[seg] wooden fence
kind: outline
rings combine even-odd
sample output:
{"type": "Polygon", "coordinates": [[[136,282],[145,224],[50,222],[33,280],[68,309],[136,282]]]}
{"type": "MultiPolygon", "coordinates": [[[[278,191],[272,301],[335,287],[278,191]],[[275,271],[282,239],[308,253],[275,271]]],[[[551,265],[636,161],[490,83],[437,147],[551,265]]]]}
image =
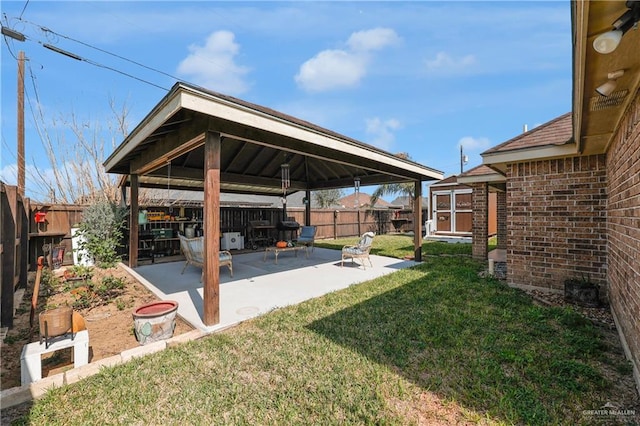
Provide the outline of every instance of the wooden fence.
{"type": "Polygon", "coordinates": [[[2,327],[12,327],[15,308],[14,303],[14,294],[21,286],[26,287],[28,267],[27,255],[29,199],[20,196],[16,186],[11,186],[0,182],[0,228],[1,232],[0,241],[0,274],[2,282],[0,288],[0,306],[1,310],[0,319],[2,327]]]}
{"type": "MultiPolygon", "coordinates": [[[[370,230],[378,234],[385,234],[396,230],[392,224],[392,220],[398,218],[406,219],[401,230],[408,231],[413,229],[413,212],[406,210],[399,211],[385,210],[357,210],[342,209],[338,210],[320,209],[311,209],[310,224],[317,227],[316,239],[325,239],[358,236],[370,230]]],[[[239,232],[245,236],[250,222],[254,220],[265,220],[274,225],[282,219],[282,210],[277,208],[249,208],[221,207],[221,233],[230,232],[239,232]]],[[[301,208],[288,208],[287,213],[287,218],[291,218],[300,224],[305,226],[305,210],[301,208]]]]}

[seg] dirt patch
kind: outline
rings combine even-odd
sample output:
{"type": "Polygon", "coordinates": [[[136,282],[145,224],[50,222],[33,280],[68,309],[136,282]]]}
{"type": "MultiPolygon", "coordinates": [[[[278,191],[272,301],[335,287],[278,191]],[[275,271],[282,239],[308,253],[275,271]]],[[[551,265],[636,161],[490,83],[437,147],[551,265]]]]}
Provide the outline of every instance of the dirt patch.
{"type": "MultiPolygon", "coordinates": [[[[64,306],[74,306],[74,311],[82,315],[89,333],[89,363],[118,354],[122,351],[140,346],[134,334],[133,310],[140,306],[158,300],[156,296],[134,278],[122,266],[113,268],[105,269],[93,268],[92,283],[104,283],[103,278],[108,277],[109,282],[118,282],[117,286],[109,292],[106,303],[94,295],[86,295],[86,286],[80,281],[72,279],[67,280],[63,275],[65,270],[70,271],[70,268],[63,268],[53,271],[53,285],[41,284],[33,327],[30,326],[30,308],[36,273],[30,273],[28,288],[14,318],[14,325],[7,333],[1,344],[2,361],[1,366],[1,390],[21,385],[20,358],[22,349],[25,344],[39,340],[38,313],[44,310],[64,306]]],[[[43,378],[73,368],[71,357],[71,348],[43,356],[42,369],[43,378]]],[[[185,333],[194,329],[187,323],[177,317],[174,336],[185,333]]],[[[42,277],[47,278],[47,270],[42,277]]]]}

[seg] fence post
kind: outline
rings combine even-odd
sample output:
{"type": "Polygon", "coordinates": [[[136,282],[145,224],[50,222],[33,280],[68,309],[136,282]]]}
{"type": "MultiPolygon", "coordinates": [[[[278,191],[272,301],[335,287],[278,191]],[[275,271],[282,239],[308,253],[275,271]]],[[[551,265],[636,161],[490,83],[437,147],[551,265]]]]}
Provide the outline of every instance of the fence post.
{"type": "Polygon", "coordinates": [[[1,283],[0,304],[1,308],[0,321],[2,326],[7,327],[13,327],[15,279],[16,244],[17,188],[2,184],[2,191],[0,192],[1,204],[1,220],[2,238],[1,242],[2,246],[1,261],[0,267],[2,272],[1,283]]]}

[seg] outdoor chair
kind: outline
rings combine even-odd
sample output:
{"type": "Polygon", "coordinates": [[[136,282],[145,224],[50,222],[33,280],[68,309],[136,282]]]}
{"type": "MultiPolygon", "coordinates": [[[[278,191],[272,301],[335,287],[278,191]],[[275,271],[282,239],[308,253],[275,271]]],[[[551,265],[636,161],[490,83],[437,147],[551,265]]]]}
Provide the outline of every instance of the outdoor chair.
{"type": "Polygon", "coordinates": [[[314,242],[317,226],[302,226],[300,233],[297,240],[296,239],[296,244],[301,245],[305,245],[308,249],[309,245],[314,251],[314,242]]]}
{"type": "MultiPolygon", "coordinates": [[[[204,264],[204,237],[188,238],[182,235],[179,235],[181,249],[186,259],[186,261],[181,274],[183,274],[187,266],[190,265],[197,267],[203,268],[204,264]]],[[[219,250],[219,266],[227,266],[230,272],[230,276],[233,277],[233,273],[232,256],[230,252],[226,250],[219,250]]],[[[204,274],[204,270],[201,276],[201,281],[204,274]]]]}
{"type": "Polygon", "coordinates": [[[356,245],[347,245],[342,248],[342,254],[341,267],[342,267],[345,259],[351,258],[353,264],[355,259],[362,259],[362,265],[365,270],[366,268],[364,259],[367,259],[372,267],[373,267],[372,263],[370,259],[369,254],[373,241],[375,234],[372,232],[365,232],[362,236],[358,244],[356,245]]]}

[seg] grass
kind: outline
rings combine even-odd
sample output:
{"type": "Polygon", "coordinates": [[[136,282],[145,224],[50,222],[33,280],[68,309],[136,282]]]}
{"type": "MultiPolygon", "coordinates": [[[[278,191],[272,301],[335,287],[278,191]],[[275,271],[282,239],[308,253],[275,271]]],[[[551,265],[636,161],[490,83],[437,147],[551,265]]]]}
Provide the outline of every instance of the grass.
{"type": "MultiPolygon", "coordinates": [[[[376,236],[371,250],[371,254],[400,258],[409,255],[413,255],[413,235],[407,234],[393,234],[389,235],[382,235],[376,236]]],[[[422,252],[423,256],[462,255],[466,255],[471,256],[472,252],[471,248],[471,244],[453,244],[444,242],[430,241],[424,241],[422,245],[422,252]]],[[[340,250],[345,244],[358,244],[359,237],[353,237],[334,240],[316,240],[315,246],[324,248],[340,250]]],[[[491,240],[488,246],[490,251],[497,246],[494,239],[492,244],[491,240]]]]}
{"type": "MultiPolygon", "coordinates": [[[[526,295],[495,280],[478,277],[481,266],[467,256],[429,257],[421,265],[290,307],[277,310],[229,330],[109,369],[75,384],[50,391],[43,399],[35,402],[25,424],[373,424],[421,424],[463,422],[493,424],[582,424],[581,410],[603,406],[612,383],[596,367],[609,359],[603,338],[590,322],[571,310],[535,306],[526,295]]],[[[399,253],[398,258],[413,252],[401,236],[379,237],[373,245],[377,253],[399,253]]],[[[429,242],[422,252],[437,249],[429,242]]],[[[317,244],[349,244],[348,240],[317,244]]],[[[447,247],[454,251],[469,249],[447,247]]]]}

